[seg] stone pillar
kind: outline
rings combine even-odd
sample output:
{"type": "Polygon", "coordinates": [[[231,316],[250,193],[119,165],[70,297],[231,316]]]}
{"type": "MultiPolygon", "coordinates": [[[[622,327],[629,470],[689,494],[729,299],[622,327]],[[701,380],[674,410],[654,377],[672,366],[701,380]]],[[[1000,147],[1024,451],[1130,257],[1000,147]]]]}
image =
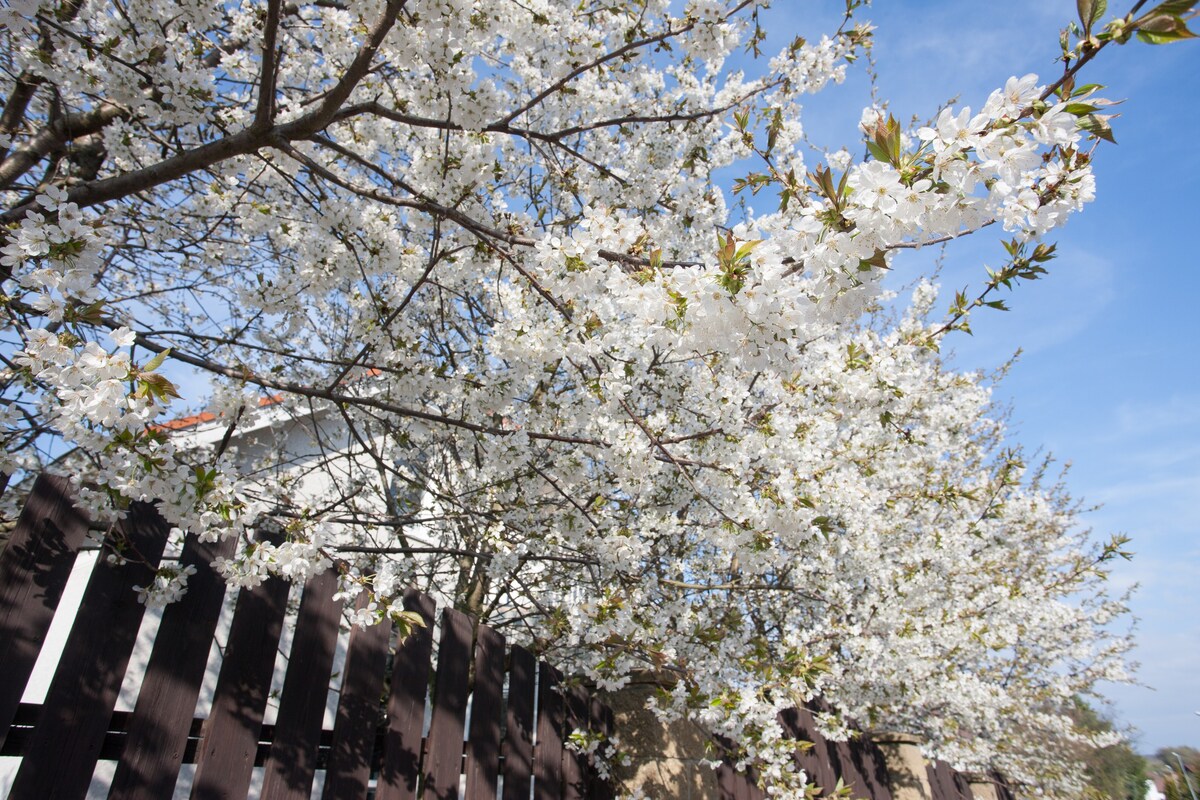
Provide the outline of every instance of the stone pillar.
{"type": "Polygon", "coordinates": [[[891,732],[878,732],[870,736],[882,752],[887,770],[889,786],[894,800],[933,800],[927,773],[927,763],[920,750],[921,738],[911,734],[891,732]]]}
{"type": "Polygon", "coordinates": [[[654,693],[654,687],[643,684],[633,684],[617,692],[605,694],[602,699],[613,709],[615,732],[620,742],[620,751],[632,758],[629,766],[615,766],[614,777],[626,791],[641,789],[645,797],[655,800],[721,800],[715,771],[700,762],[713,757],[706,747],[711,740],[708,734],[693,723],[682,719],[665,725],[645,708],[646,700],[654,693]]]}
{"type": "Polygon", "coordinates": [[[972,795],[973,800],[1000,800],[1000,796],[994,780],[989,776],[978,773],[966,773],[965,776],[968,782],[972,795]]]}

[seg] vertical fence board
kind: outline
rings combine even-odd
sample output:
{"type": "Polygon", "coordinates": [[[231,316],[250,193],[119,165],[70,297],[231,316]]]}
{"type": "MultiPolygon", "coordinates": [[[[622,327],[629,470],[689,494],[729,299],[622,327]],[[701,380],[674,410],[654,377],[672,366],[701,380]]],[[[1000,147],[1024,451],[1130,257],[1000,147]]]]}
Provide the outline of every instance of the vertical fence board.
{"type": "Polygon", "coordinates": [[[791,708],[780,713],[779,720],[786,734],[801,741],[809,742],[814,746],[804,750],[797,749],[794,757],[798,766],[805,771],[808,782],[819,786],[826,791],[830,791],[836,784],[836,778],[830,765],[827,743],[817,732],[811,712],[804,708],[791,708]]]}
{"type": "Polygon", "coordinates": [[[960,785],[958,772],[952,768],[949,764],[943,762],[945,767],[945,774],[943,779],[947,792],[947,796],[955,800],[971,800],[970,795],[964,795],[960,785]]]}
{"type": "Polygon", "coordinates": [[[334,656],[342,603],[332,598],[337,589],[337,571],[331,568],[312,577],[307,581],[302,598],[288,665],[281,694],[274,739],[265,766],[266,772],[260,800],[307,800],[311,793],[328,692],[328,687],[334,656]]]}
{"type": "Polygon", "coordinates": [[[931,800],[950,800],[945,793],[937,767],[936,763],[926,762],[926,778],[929,784],[931,793],[931,800]]]}
{"type": "Polygon", "coordinates": [[[885,763],[882,753],[877,744],[866,736],[856,741],[859,770],[866,783],[864,794],[872,800],[893,800],[888,779],[885,763]]]}
{"type": "MultiPolygon", "coordinates": [[[[591,729],[601,736],[606,744],[614,734],[614,721],[612,709],[594,696],[590,701],[589,715],[591,729]]],[[[596,771],[595,766],[591,764],[591,773],[588,788],[588,800],[613,800],[615,793],[611,778],[601,778],[596,771]]]]}
{"type": "Polygon", "coordinates": [[[443,612],[430,727],[426,745],[426,754],[423,769],[425,780],[423,800],[455,800],[458,795],[463,756],[463,737],[468,694],[472,647],[473,624],[468,616],[448,607],[443,612]]]}
{"type": "Polygon", "coordinates": [[[203,543],[193,537],[186,541],[180,560],[181,567],[195,567],[196,573],[188,580],[188,590],[182,599],[165,608],[131,719],[123,753],[115,774],[109,796],[110,800],[156,799],[171,796],[183,756],[225,591],[225,583],[210,565],[216,557],[230,557],[237,541],[232,537],[218,543],[203,543]]]}
{"type": "MultiPolygon", "coordinates": [[[[363,800],[367,795],[371,763],[377,730],[384,717],[381,702],[391,626],[389,619],[365,628],[355,627],[350,637],[327,771],[322,796],[323,800],[363,800]]],[[[360,608],[369,601],[369,595],[364,592],[359,601],[360,608]]]]}
{"type": "MultiPolygon", "coordinates": [[[[935,766],[943,797],[947,800],[965,800],[958,781],[959,775],[946,761],[937,761],[935,766]]],[[[965,796],[966,800],[970,800],[970,794],[965,796]]]]}
{"type": "Polygon", "coordinates": [[[388,721],[383,758],[376,793],[377,800],[411,800],[415,797],[420,773],[421,741],[432,648],[432,629],[435,604],[428,596],[410,590],[405,594],[404,605],[406,610],[419,612],[425,622],[425,627],[416,629],[398,648],[393,664],[388,704],[388,721]]]}
{"type": "Polygon", "coordinates": [[[740,800],[739,792],[745,781],[745,775],[738,772],[732,762],[724,761],[717,769],[718,788],[720,792],[721,800],[740,800]]]}
{"type": "Polygon", "coordinates": [[[954,771],[952,775],[960,797],[964,800],[973,800],[973,793],[967,778],[962,772],[954,771]]]}
{"type": "Polygon", "coordinates": [[[735,800],[756,800],[756,793],[758,790],[756,782],[756,777],[753,771],[748,769],[746,772],[739,774],[739,779],[735,796],[735,800]]]}
{"type": "MultiPolygon", "coordinates": [[[[588,768],[586,754],[564,745],[562,766],[563,778],[563,800],[583,800],[588,796],[587,789],[588,768]]],[[[565,741],[569,741],[572,733],[577,730],[585,733],[589,728],[588,694],[580,687],[574,685],[566,694],[566,712],[563,736],[565,741]]]]}
{"type": "Polygon", "coordinates": [[[833,769],[829,743],[820,733],[817,728],[815,718],[812,711],[806,708],[799,709],[798,721],[805,731],[804,739],[811,742],[813,746],[809,752],[815,762],[815,775],[818,784],[828,792],[832,791],[836,785],[839,777],[833,769]]]}
{"type": "Polygon", "coordinates": [[[561,797],[563,741],[563,698],[561,692],[561,674],[545,662],[538,662],[538,710],[537,733],[534,758],[534,800],[557,800],[561,797]]]}
{"type": "MultiPolygon", "coordinates": [[[[9,795],[12,800],[82,797],[86,793],[145,609],[131,587],[145,584],[153,579],[153,567],[132,560],[115,567],[101,557],[92,573],[57,669],[47,693],[42,715],[33,733],[9,795]]],[[[151,506],[136,502],[118,528],[133,552],[156,566],[164,548],[169,527],[151,506]]]]}
{"type": "Polygon", "coordinates": [[[951,797],[957,800],[973,800],[965,781],[959,773],[946,763],[946,771],[945,782],[951,797]],[[964,793],[964,788],[968,789],[964,793]]]}
{"type": "MultiPolygon", "coordinates": [[[[959,787],[957,772],[950,767],[948,763],[940,760],[927,764],[927,773],[934,800],[961,800],[964,796],[959,787]]],[[[969,798],[969,794],[965,796],[969,798]]]]}
{"type": "Polygon", "coordinates": [[[498,786],[501,728],[503,708],[502,688],[504,671],[505,639],[487,626],[479,625],[476,634],[475,670],[466,761],[465,800],[495,800],[498,786]]]}
{"type": "Polygon", "coordinates": [[[247,796],[255,759],[289,592],[289,584],[278,577],[273,577],[251,590],[243,589],[238,598],[209,718],[204,725],[191,797],[201,800],[222,800],[247,796]]]}
{"type": "Polygon", "coordinates": [[[4,742],[72,569],[76,554],[86,535],[88,519],[72,505],[65,479],[42,475],[38,477],[9,540],[0,556],[0,640],[5,644],[0,650],[0,747],[4,742]]]}
{"type": "Polygon", "coordinates": [[[531,653],[518,645],[511,649],[511,661],[505,735],[502,745],[503,767],[503,800],[530,800],[530,783],[533,773],[533,750],[534,708],[537,664],[531,653]]]}
{"type": "Polygon", "coordinates": [[[989,774],[995,782],[996,787],[1000,800],[1015,800],[1016,797],[1013,788],[1005,778],[997,772],[994,771],[989,774]]]}
{"type": "Polygon", "coordinates": [[[850,741],[827,742],[827,749],[831,758],[834,770],[845,786],[850,787],[852,797],[863,797],[867,795],[867,782],[861,773],[855,760],[855,754],[853,745],[850,741]]]}
{"type": "Polygon", "coordinates": [[[718,791],[722,800],[735,800],[737,789],[737,783],[741,777],[736,771],[731,763],[727,760],[723,760],[716,770],[716,776],[718,791]]]}

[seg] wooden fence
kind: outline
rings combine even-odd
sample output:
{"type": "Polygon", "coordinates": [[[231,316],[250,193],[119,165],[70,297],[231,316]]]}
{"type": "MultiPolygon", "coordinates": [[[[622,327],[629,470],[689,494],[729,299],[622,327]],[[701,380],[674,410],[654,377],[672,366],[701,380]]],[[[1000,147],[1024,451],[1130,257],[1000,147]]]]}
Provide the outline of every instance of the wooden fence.
{"type": "MultiPolygon", "coordinates": [[[[564,686],[559,672],[518,646],[507,651],[502,635],[449,608],[442,610],[436,669],[431,668],[435,607],[431,598],[410,591],[404,607],[421,615],[428,625],[399,644],[386,622],[350,633],[333,730],[322,729],[341,616],[332,571],[312,578],[303,589],[275,724],[263,724],[288,603],[289,585],[277,578],[238,594],[208,717],[196,718],[197,701],[227,587],[208,565],[216,556],[229,556],[233,543],[186,542],[179,562],[196,567],[184,599],[165,608],[131,712],[113,712],[145,611],[130,587],[149,583],[154,572],[144,563],[109,564],[101,558],[93,569],[56,670],[40,706],[20,703],[89,523],[73,506],[61,480],[40,476],[0,560],[0,755],[22,758],[8,796],[14,800],[86,797],[98,760],[116,761],[109,798],[170,798],[177,794],[181,764],[195,763],[189,796],[203,800],[247,797],[255,766],[264,768],[260,798],[310,798],[317,770],[324,770],[322,799],[374,797],[378,800],[575,800],[611,798],[611,786],[596,778],[586,758],[563,744],[575,728],[611,733],[612,713],[580,688],[564,686]]],[[[131,546],[147,563],[159,563],[169,528],[149,504],[136,504],[121,527],[131,546]]]]}
{"type": "MultiPolygon", "coordinates": [[[[575,729],[613,734],[613,713],[580,687],[566,685],[558,671],[517,645],[507,650],[503,636],[453,609],[444,609],[436,627],[434,600],[415,591],[405,594],[404,607],[421,615],[427,625],[401,642],[387,623],[353,630],[348,638],[332,730],[323,727],[341,619],[332,571],[309,580],[301,596],[274,723],[263,724],[287,614],[290,585],[276,577],[237,595],[209,712],[199,719],[197,705],[227,586],[209,566],[216,557],[231,555],[233,543],[186,542],[178,562],[197,568],[184,599],[164,609],[131,711],[114,711],[146,611],[130,587],[150,582],[167,540],[168,527],[151,505],[135,504],[121,531],[141,559],[113,565],[101,558],[92,571],[43,703],[20,702],[86,535],[89,521],[74,508],[62,479],[39,477],[15,529],[0,556],[0,756],[21,758],[8,797],[12,800],[73,799],[87,797],[99,761],[115,762],[107,797],[156,799],[188,796],[189,782],[180,778],[182,764],[191,764],[190,797],[205,800],[247,798],[256,766],[262,768],[255,786],[260,798],[310,798],[318,771],[323,773],[319,797],[400,800],[606,800],[614,788],[597,777],[587,758],[563,744],[575,729]],[[434,630],[441,628],[434,669],[434,630]]],[[[811,781],[829,790],[840,780],[861,800],[893,800],[882,751],[867,738],[828,743],[820,734],[808,707],[779,716],[787,735],[811,745],[794,756],[811,781]]],[[[972,800],[965,778],[941,761],[927,767],[932,800],[972,800]]],[[[716,772],[722,800],[766,800],[753,778],[724,762],[716,772]]],[[[998,780],[999,800],[1012,800],[1012,793],[998,780]]]]}
{"type": "MultiPolygon", "coordinates": [[[[792,708],[779,716],[787,737],[810,743],[811,747],[797,750],[794,757],[798,767],[804,770],[810,781],[830,793],[840,780],[850,791],[850,797],[856,800],[893,800],[887,769],[882,751],[869,737],[861,737],[848,741],[831,742],[826,740],[817,728],[810,708],[792,708]]],[[[974,800],[966,777],[941,760],[927,765],[927,776],[932,800],[974,800]]],[[[735,771],[729,762],[724,762],[718,769],[718,782],[723,800],[766,800],[766,794],[755,785],[753,776],[735,771]]],[[[993,774],[991,778],[995,785],[999,800],[1014,800],[1014,796],[1001,778],[993,774]]],[[[809,704],[819,713],[827,708],[818,698],[809,704]]]]}

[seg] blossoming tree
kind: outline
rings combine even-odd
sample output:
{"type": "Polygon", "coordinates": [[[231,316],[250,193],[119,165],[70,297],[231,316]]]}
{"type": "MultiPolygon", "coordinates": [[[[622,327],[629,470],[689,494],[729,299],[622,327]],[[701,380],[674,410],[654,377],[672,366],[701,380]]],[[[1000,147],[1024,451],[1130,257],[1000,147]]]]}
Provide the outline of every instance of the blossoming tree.
{"type": "MultiPolygon", "coordinates": [[[[976,109],[951,107],[909,131],[877,107],[863,112],[864,160],[814,156],[805,143],[799,99],[836,81],[870,47],[871,31],[852,0],[837,31],[770,56],[761,52],[769,11],[761,0],[500,3],[475,0],[183,0],[5,0],[0,130],[3,308],[3,473],[7,484],[71,450],[82,501],[99,520],[150,497],[185,535],[240,538],[238,555],[218,565],[237,584],[336,567],[348,593],[372,592],[362,623],[393,614],[397,589],[417,580],[609,687],[645,671],[662,680],[661,713],[685,713],[735,740],[781,797],[803,795],[774,714],[819,691],[833,707],[825,722],[917,730],[941,756],[1070,796],[1080,774],[1058,754],[1021,746],[1023,730],[1072,741],[1064,701],[1102,679],[1123,679],[1126,641],[1105,628],[1124,608],[1104,587],[1104,566],[1122,543],[1091,544],[1063,487],[1008,449],[981,377],[947,370],[937,345],[1015,280],[1037,278],[1054,252],[1042,238],[1093,197],[1092,159],[1100,139],[1112,138],[1102,98],[1075,77],[1105,49],[1137,37],[1156,44],[1186,38],[1195,0],[1139,1],[1125,16],[1108,16],[1103,0],[1078,0],[1078,20],[1062,34],[1062,74],[1009,79],[976,109]],[[918,281],[907,312],[883,313],[881,281],[898,251],[989,230],[1004,236],[1008,262],[940,317],[934,288],[918,281]],[[250,461],[238,444],[263,392],[279,410],[310,421],[317,469],[335,477],[299,504],[278,450],[250,461]],[[158,424],[178,388],[160,372],[169,361],[212,377],[224,435],[210,447],[183,448],[158,424]],[[734,214],[730,192],[770,197],[768,213],[734,214]],[[715,184],[713,172],[736,164],[745,174],[733,187],[715,184]],[[268,522],[287,533],[278,545],[254,537],[268,522]]],[[[153,604],[178,596],[187,578],[166,568],[143,595],[153,604]]]]}

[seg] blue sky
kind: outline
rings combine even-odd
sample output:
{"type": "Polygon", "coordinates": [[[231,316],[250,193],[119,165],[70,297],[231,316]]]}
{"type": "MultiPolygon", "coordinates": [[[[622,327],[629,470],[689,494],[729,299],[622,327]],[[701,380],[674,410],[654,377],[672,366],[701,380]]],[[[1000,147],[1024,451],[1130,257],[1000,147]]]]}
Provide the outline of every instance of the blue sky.
{"type": "MultiPolygon", "coordinates": [[[[977,314],[972,324],[976,335],[953,337],[954,365],[964,369],[994,368],[1022,349],[1022,356],[997,391],[997,398],[1012,405],[1012,437],[1033,452],[1039,448],[1072,465],[1067,483],[1076,497],[1101,507],[1084,518],[1100,537],[1117,531],[1131,534],[1136,558],[1113,569],[1116,586],[1141,585],[1132,600],[1142,687],[1104,686],[1115,720],[1135,727],[1135,746],[1144,753],[1168,745],[1200,745],[1200,527],[1200,311],[1200,41],[1155,47],[1136,42],[1101,54],[1080,79],[1107,85],[1106,97],[1126,100],[1114,125],[1118,145],[1101,147],[1096,163],[1098,199],[1051,238],[1060,250],[1045,280],[1020,286],[1008,299],[1012,311],[977,314]]],[[[877,26],[875,53],[881,94],[899,120],[927,116],[954,95],[976,109],[1007,77],[1033,72],[1048,78],[1057,73],[1058,31],[1076,14],[1073,0],[1021,0],[999,4],[958,0],[879,0],[861,14],[877,26]]],[[[830,148],[856,143],[854,126],[869,97],[865,71],[858,68],[845,84],[813,98],[802,119],[811,137],[830,148]]],[[[766,19],[772,51],[798,34],[814,36],[837,27],[839,1],[778,2],[766,19]]],[[[999,265],[1002,254],[997,235],[985,233],[949,249],[941,281],[945,292],[982,283],[984,264],[999,265]]],[[[1128,11],[1113,0],[1112,11],[1128,11]]]]}

